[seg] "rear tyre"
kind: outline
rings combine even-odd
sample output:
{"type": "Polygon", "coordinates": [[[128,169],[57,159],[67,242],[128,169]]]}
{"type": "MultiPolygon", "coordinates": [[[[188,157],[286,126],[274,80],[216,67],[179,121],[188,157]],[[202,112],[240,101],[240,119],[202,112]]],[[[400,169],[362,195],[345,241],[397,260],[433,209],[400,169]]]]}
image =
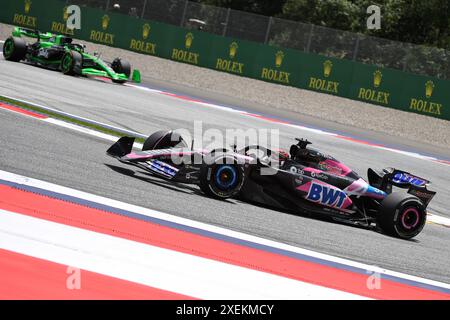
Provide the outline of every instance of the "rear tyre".
{"type": "Polygon", "coordinates": [[[143,145],[142,151],[151,150],[171,148],[175,147],[186,148],[188,147],[187,143],[184,140],[179,134],[174,132],[170,130],[161,130],[154,133],[148,137],[145,141],[143,145]]]}
{"type": "Polygon", "coordinates": [[[205,194],[213,198],[222,200],[236,196],[240,191],[244,182],[245,178],[244,166],[238,163],[235,157],[228,155],[220,155],[215,158],[211,164],[205,163],[201,166],[200,175],[199,187],[205,194]]]}
{"type": "Polygon", "coordinates": [[[63,74],[70,75],[81,75],[82,71],[82,56],[79,52],[75,51],[69,51],[71,52],[66,52],[63,56],[60,67],[63,74]]]}
{"type": "Polygon", "coordinates": [[[11,61],[18,62],[24,59],[26,55],[27,51],[27,46],[26,42],[22,39],[18,37],[9,37],[5,42],[3,46],[3,55],[5,59],[11,61]]]}
{"type": "Polygon", "coordinates": [[[121,73],[125,74],[129,79],[131,72],[131,67],[130,63],[126,60],[118,58],[116,58],[111,64],[111,68],[117,73],[121,73]]]}
{"type": "Polygon", "coordinates": [[[426,212],[424,204],[416,197],[409,194],[399,193],[391,193],[382,201],[377,218],[378,225],[383,232],[392,236],[404,239],[411,239],[420,233],[425,225],[426,221],[426,212]]]}

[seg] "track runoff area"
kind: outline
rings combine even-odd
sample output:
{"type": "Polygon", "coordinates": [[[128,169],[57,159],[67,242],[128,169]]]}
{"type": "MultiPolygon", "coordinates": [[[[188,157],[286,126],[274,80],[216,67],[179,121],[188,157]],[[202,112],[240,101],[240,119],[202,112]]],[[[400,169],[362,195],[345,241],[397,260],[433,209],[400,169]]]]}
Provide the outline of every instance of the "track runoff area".
{"type": "MultiPolygon", "coordinates": [[[[223,299],[346,299],[450,299],[450,285],[372,266],[276,242],[126,203],[0,170],[0,258],[1,287],[10,289],[0,292],[1,299],[204,299],[208,300],[223,299]]],[[[118,138],[3,103],[0,107],[5,110],[112,141],[118,138]]],[[[270,305],[257,304],[238,307],[240,312],[271,314],[270,305]]],[[[184,305],[179,311],[188,315],[191,310],[184,305]]],[[[445,225],[449,222],[443,217],[439,217],[445,225]]],[[[221,312],[220,308],[208,312],[221,312]]],[[[206,309],[196,310],[206,313],[206,309]]]]}

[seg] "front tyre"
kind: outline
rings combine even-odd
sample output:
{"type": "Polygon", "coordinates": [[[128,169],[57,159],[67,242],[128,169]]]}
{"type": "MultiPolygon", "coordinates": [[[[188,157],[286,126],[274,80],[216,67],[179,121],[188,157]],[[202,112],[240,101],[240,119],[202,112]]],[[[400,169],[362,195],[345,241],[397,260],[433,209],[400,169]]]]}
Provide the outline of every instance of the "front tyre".
{"type": "Polygon", "coordinates": [[[118,58],[116,58],[111,64],[111,68],[117,73],[125,74],[127,78],[129,78],[131,73],[131,67],[130,63],[126,60],[118,58]]]}
{"type": "Polygon", "coordinates": [[[214,161],[210,164],[204,163],[200,170],[200,180],[199,185],[201,190],[208,196],[218,199],[225,199],[233,197],[237,195],[241,189],[245,179],[245,173],[244,166],[238,163],[236,159],[230,155],[220,155],[214,159],[214,161]]]}
{"type": "Polygon", "coordinates": [[[392,236],[404,239],[410,239],[418,235],[424,227],[426,222],[426,212],[424,204],[416,197],[409,194],[399,193],[391,193],[382,201],[377,218],[378,225],[383,232],[392,236]]]}
{"type": "Polygon", "coordinates": [[[64,54],[61,63],[60,67],[63,74],[70,75],[81,75],[82,63],[82,56],[79,52],[75,51],[69,51],[64,54]]]}
{"type": "Polygon", "coordinates": [[[3,55],[5,59],[11,61],[18,62],[24,59],[26,55],[27,51],[27,46],[26,42],[22,39],[18,37],[9,37],[5,42],[3,46],[3,55]]]}
{"type": "Polygon", "coordinates": [[[142,150],[143,151],[160,149],[173,148],[175,147],[180,148],[187,148],[188,146],[184,139],[177,133],[170,130],[161,130],[156,132],[155,132],[148,137],[144,142],[142,150]]]}

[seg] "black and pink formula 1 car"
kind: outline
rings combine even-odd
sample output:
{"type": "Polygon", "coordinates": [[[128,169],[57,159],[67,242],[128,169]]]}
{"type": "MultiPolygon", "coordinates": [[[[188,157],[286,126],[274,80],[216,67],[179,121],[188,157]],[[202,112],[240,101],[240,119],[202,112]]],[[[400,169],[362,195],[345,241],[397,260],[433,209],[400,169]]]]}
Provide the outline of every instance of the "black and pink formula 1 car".
{"type": "Polygon", "coordinates": [[[219,199],[235,197],[242,200],[286,211],[312,215],[326,216],[338,221],[380,230],[389,235],[405,239],[413,238],[421,232],[426,222],[426,208],[436,193],[427,189],[428,181],[400,170],[388,168],[379,172],[368,168],[368,182],[342,163],[330,156],[308,147],[309,141],[301,139],[291,146],[289,152],[271,150],[261,146],[254,145],[238,150],[219,149],[208,151],[190,149],[181,136],[171,131],[158,131],[147,138],[141,151],[133,151],[134,138],[122,137],[107,150],[107,154],[117,159],[124,164],[136,166],[164,179],[178,182],[198,185],[206,195],[219,199]]]}

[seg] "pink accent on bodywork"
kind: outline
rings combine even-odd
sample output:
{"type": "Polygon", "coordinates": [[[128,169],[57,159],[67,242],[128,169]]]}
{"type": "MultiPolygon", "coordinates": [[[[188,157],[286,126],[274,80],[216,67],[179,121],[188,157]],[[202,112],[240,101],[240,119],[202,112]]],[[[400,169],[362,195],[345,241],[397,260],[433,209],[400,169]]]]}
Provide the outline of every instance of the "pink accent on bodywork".
{"type": "Polygon", "coordinates": [[[334,174],[345,176],[349,174],[352,170],[343,164],[337,161],[329,159],[328,159],[323,162],[327,165],[327,172],[334,174]]]}
{"type": "Polygon", "coordinates": [[[367,189],[367,184],[364,180],[360,178],[352,183],[351,185],[347,187],[344,191],[351,194],[356,194],[360,195],[364,194],[367,189]]]}
{"type": "Polygon", "coordinates": [[[297,190],[302,191],[308,193],[310,189],[311,185],[311,182],[308,182],[304,184],[297,187],[296,188],[297,190]]]}
{"type": "Polygon", "coordinates": [[[352,201],[347,197],[349,196],[347,196],[344,201],[342,205],[342,209],[345,209],[352,205],[352,201]]]}

